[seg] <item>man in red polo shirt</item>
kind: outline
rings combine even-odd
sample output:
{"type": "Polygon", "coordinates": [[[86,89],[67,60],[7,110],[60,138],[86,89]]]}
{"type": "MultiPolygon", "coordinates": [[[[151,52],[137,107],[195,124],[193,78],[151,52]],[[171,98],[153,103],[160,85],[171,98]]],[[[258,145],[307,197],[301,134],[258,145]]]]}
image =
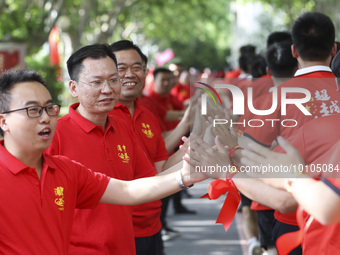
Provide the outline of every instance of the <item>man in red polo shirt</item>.
{"type": "MultiPolygon", "coordinates": [[[[333,22],[326,16],[319,13],[306,13],[298,18],[295,22],[292,31],[292,36],[293,40],[292,51],[293,56],[297,59],[301,67],[296,73],[295,78],[278,86],[278,104],[276,109],[271,115],[256,116],[256,119],[264,120],[264,125],[259,128],[245,128],[244,135],[263,145],[270,146],[274,140],[279,135],[288,138],[300,127],[305,123],[313,119],[339,113],[338,101],[340,103],[340,96],[336,91],[336,86],[334,76],[329,68],[331,59],[336,54],[336,45],[334,42],[335,35],[333,22]],[[290,89],[292,88],[303,88],[308,90],[311,94],[311,98],[309,102],[305,103],[299,108],[295,105],[286,105],[286,113],[280,113],[284,110],[281,106],[281,95],[284,89],[290,89]],[[269,122],[265,119],[279,120],[277,121],[269,122]],[[288,120],[283,125],[282,121],[288,120]]],[[[275,214],[276,221],[274,229],[276,239],[285,232],[295,231],[297,228],[295,213],[285,214],[276,211],[275,214]]],[[[303,98],[302,93],[288,93],[286,98],[290,99],[303,98]]],[[[273,101],[268,99],[264,104],[264,109],[269,109],[273,101]]],[[[301,254],[301,251],[296,251],[290,254],[301,254]]]]}
{"type": "MultiPolygon", "coordinates": [[[[160,177],[146,178],[129,182],[110,178],[103,174],[94,172],[79,163],[59,155],[53,156],[43,152],[49,147],[56,129],[57,119],[60,109],[60,105],[53,104],[53,100],[40,75],[32,71],[26,70],[5,71],[0,77],[0,132],[4,139],[0,141],[0,178],[3,182],[0,186],[1,207],[0,228],[0,249],[2,254],[37,254],[66,255],[68,252],[75,207],[84,210],[94,208],[101,202],[113,204],[132,205],[143,203],[162,198],[180,190],[180,187],[191,186],[190,174],[187,167],[176,173],[166,174],[160,177]]],[[[120,84],[116,79],[114,83],[120,84]]],[[[88,223],[82,222],[83,226],[88,223]]]]}
{"type": "MultiPolygon", "coordinates": [[[[147,109],[140,105],[138,98],[145,84],[145,70],[147,63],[147,58],[141,51],[138,46],[127,40],[122,40],[109,45],[117,59],[118,69],[118,74],[123,80],[119,101],[109,115],[117,116],[123,119],[133,127],[134,132],[138,141],[149,160],[151,164],[155,166],[154,175],[163,171],[181,160],[182,153],[178,153],[168,159],[168,153],[166,149],[157,118],[147,109]]],[[[133,222],[137,255],[163,255],[163,248],[161,232],[162,225],[160,220],[161,212],[161,201],[157,201],[147,204],[133,207],[133,222]]],[[[170,228],[163,226],[164,231],[171,232],[170,228]]],[[[173,235],[179,235],[175,231],[173,235]]]]}
{"type": "MultiPolygon", "coordinates": [[[[162,135],[165,141],[167,149],[170,155],[177,149],[181,142],[180,137],[187,134],[190,128],[189,115],[189,106],[185,111],[183,104],[176,99],[170,92],[175,84],[175,78],[172,72],[166,68],[160,67],[155,69],[153,73],[155,88],[149,95],[141,97],[139,100],[142,105],[154,113],[158,120],[162,131],[162,135]]],[[[175,214],[176,213],[193,214],[197,212],[188,209],[181,203],[181,192],[173,196],[175,214]]],[[[163,200],[162,215],[163,220],[163,215],[167,210],[168,201],[167,198],[163,200]]]]}
{"type": "MultiPolygon", "coordinates": [[[[288,105],[285,113],[281,114],[281,104],[280,96],[277,108],[272,115],[256,116],[256,119],[264,120],[271,119],[275,122],[270,122],[261,127],[253,128],[248,127],[245,131],[245,135],[255,141],[269,147],[278,135],[288,138],[300,127],[312,119],[340,113],[338,105],[340,98],[336,90],[335,78],[329,67],[331,59],[335,54],[336,50],[334,26],[331,20],[325,15],[318,13],[306,13],[299,18],[294,24],[293,29],[293,39],[292,52],[293,56],[297,58],[301,68],[295,74],[296,78],[282,84],[278,88],[278,96],[286,88],[298,87],[308,89],[311,94],[311,100],[299,108],[294,105],[288,105]],[[283,126],[280,122],[285,119],[293,120],[298,124],[294,127],[283,126]],[[303,115],[309,112],[312,115],[303,115]]],[[[285,214],[275,211],[275,217],[277,220],[275,224],[274,235],[274,239],[287,232],[298,230],[295,213],[285,214]]],[[[268,191],[261,183],[262,189],[258,188],[254,195],[260,190],[260,202],[270,199],[274,197],[274,193],[268,191]]],[[[285,198],[280,202],[281,210],[290,210],[293,206],[289,196],[282,194],[278,196],[285,198]]],[[[264,101],[264,105],[263,109],[269,109],[272,104],[272,99],[264,101]]],[[[236,150],[233,160],[239,164],[240,150],[236,150]]],[[[297,94],[290,93],[289,99],[301,98],[301,94],[297,94]]],[[[302,254],[298,249],[289,254],[302,254]]],[[[276,198],[275,204],[280,201],[276,198]]],[[[260,182],[256,180],[250,180],[254,181],[260,182]]]]}
{"type": "MultiPolygon", "coordinates": [[[[269,84],[270,79],[274,87],[277,87],[286,81],[292,78],[298,67],[297,59],[292,56],[291,49],[291,45],[290,41],[283,41],[285,42],[275,43],[268,48],[265,54],[266,61],[268,66],[268,72],[270,78],[262,78],[262,82],[258,85],[269,84]]],[[[268,207],[262,205],[253,200],[250,208],[258,212],[258,220],[260,231],[261,246],[266,250],[269,249],[276,249],[275,244],[272,240],[272,228],[274,220],[274,210],[268,207]]],[[[246,123],[253,118],[253,114],[245,107],[245,115],[242,115],[239,121],[238,128],[238,133],[242,133],[246,123]]],[[[253,104],[256,109],[262,109],[262,103],[267,97],[271,97],[273,96],[268,90],[265,94],[257,98],[253,96],[253,104]]],[[[243,188],[242,184],[235,181],[239,186],[239,191],[243,188]]]]}
{"type": "Polygon", "coordinates": [[[177,126],[179,122],[183,117],[184,113],[184,109],[183,104],[178,101],[175,97],[170,94],[171,89],[172,89],[174,84],[173,80],[174,78],[172,73],[168,68],[159,67],[154,70],[153,74],[154,76],[155,90],[150,93],[149,95],[145,96],[140,99],[142,105],[144,106],[154,113],[158,119],[162,130],[162,132],[171,131],[177,126]]]}
{"type": "MultiPolygon", "coordinates": [[[[108,115],[118,100],[120,94],[121,84],[117,70],[116,59],[108,45],[91,45],[78,50],[68,59],[67,64],[70,77],[69,88],[73,97],[77,97],[79,102],[70,106],[69,113],[59,119],[55,136],[49,149],[49,153],[56,155],[65,155],[80,162],[94,170],[122,180],[132,180],[140,177],[155,176],[155,170],[140,146],[128,124],[123,120],[117,117],[108,115]]],[[[70,248],[70,254],[135,254],[135,246],[131,207],[112,205],[101,205],[93,210],[76,210],[70,248]]]]}
{"type": "Polygon", "coordinates": [[[180,102],[184,105],[188,104],[190,100],[190,90],[194,88],[190,88],[190,74],[187,70],[183,70],[182,64],[180,63],[171,63],[169,66],[169,71],[170,69],[173,73],[175,77],[176,82],[174,87],[171,89],[170,93],[180,102]]]}

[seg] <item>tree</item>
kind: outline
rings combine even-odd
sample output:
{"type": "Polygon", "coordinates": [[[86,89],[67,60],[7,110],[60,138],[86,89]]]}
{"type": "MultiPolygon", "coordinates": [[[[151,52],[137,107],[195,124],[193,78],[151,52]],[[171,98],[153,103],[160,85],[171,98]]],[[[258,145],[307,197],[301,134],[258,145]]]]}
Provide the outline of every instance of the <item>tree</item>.
{"type": "Polygon", "coordinates": [[[285,12],[287,16],[285,22],[290,28],[294,21],[294,20],[303,13],[309,11],[314,11],[323,13],[327,15],[332,19],[336,26],[337,30],[339,30],[339,25],[340,20],[340,16],[338,11],[340,6],[340,2],[336,0],[245,0],[245,2],[261,2],[266,5],[270,5],[274,10],[281,10],[285,12]]]}
{"type": "Polygon", "coordinates": [[[224,0],[217,0],[213,2],[209,2],[202,0],[190,0],[186,1],[172,0],[167,1],[159,0],[114,0],[33,0],[29,1],[23,0],[3,0],[0,4],[3,8],[0,9],[0,41],[23,41],[27,43],[29,54],[39,49],[47,39],[49,33],[54,25],[58,24],[64,33],[70,36],[73,50],[87,44],[109,42],[118,39],[136,37],[141,38],[148,43],[157,43],[160,48],[170,47],[172,42],[180,41],[189,45],[197,39],[201,41],[215,41],[219,47],[226,47],[226,34],[228,29],[227,6],[224,0]]]}
{"type": "Polygon", "coordinates": [[[18,42],[25,42],[27,46],[28,52],[39,49],[47,39],[49,33],[55,24],[64,5],[64,0],[47,1],[37,0],[32,1],[20,0],[5,1],[3,0],[0,4],[0,41],[11,42],[15,41],[18,42]]]}

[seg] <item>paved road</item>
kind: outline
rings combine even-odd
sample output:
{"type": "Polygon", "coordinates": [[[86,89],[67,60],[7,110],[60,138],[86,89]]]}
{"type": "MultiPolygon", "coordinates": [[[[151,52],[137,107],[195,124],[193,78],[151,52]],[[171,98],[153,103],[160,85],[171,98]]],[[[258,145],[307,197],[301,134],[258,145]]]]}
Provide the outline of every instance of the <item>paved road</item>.
{"type": "Polygon", "coordinates": [[[209,180],[196,184],[189,191],[193,198],[183,199],[183,204],[190,209],[194,210],[198,213],[194,215],[174,215],[171,203],[170,205],[167,220],[169,226],[181,232],[180,236],[165,243],[165,251],[166,255],[248,255],[246,249],[246,242],[243,237],[240,228],[242,217],[240,213],[237,214],[227,234],[221,224],[215,224],[219,211],[224,201],[225,196],[221,196],[218,200],[200,199],[199,197],[205,194],[210,181],[209,180]]]}

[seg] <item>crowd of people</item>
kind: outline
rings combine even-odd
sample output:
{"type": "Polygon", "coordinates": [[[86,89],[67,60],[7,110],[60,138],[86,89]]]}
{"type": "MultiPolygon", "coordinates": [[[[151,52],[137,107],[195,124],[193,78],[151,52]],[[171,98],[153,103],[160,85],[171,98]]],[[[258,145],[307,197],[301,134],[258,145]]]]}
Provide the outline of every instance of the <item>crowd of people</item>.
{"type": "Polygon", "coordinates": [[[328,16],[320,13],[310,12],[302,15],[295,21],[291,33],[274,32],[268,39],[267,49],[264,57],[268,73],[257,72],[263,64],[255,60],[254,47],[247,46],[240,49],[240,70],[227,74],[226,81],[238,88],[244,96],[245,106],[244,115],[236,116],[236,102],[240,97],[220,89],[219,95],[232,102],[228,112],[216,111],[210,113],[211,132],[215,138],[214,144],[199,135],[190,141],[191,151],[191,163],[197,166],[214,165],[217,161],[222,165],[236,165],[239,171],[236,175],[229,176],[242,196],[242,210],[245,220],[244,230],[249,241],[249,254],[307,254],[337,254],[340,248],[336,241],[340,236],[339,226],[340,186],[337,174],[339,169],[337,124],[340,118],[338,83],[340,55],[337,51],[334,25],[328,16]],[[225,119],[238,125],[216,125],[212,118],[225,119]],[[252,76],[254,67],[258,76],[252,76]]]}
{"type": "Polygon", "coordinates": [[[70,94],[78,101],[70,106],[67,114],[59,118],[60,105],[54,104],[42,78],[37,72],[29,70],[9,70],[0,75],[0,131],[3,138],[0,145],[1,187],[0,251],[4,254],[93,254],[164,255],[163,243],[180,233],[167,224],[168,205],[171,199],[176,214],[196,214],[182,204],[182,196],[191,196],[187,189],[195,183],[210,177],[232,181],[242,197],[241,210],[244,217],[243,230],[249,245],[249,254],[336,254],[340,249],[337,243],[339,237],[340,184],[337,178],[339,144],[336,131],[340,111],[336,77],[340,77],[340,59],[335,41],[335,28],[329,17],[320,13],[310,12],[302,15],[295,21],[291,32],[274,32],[267,38],[267,48],[264,55],[256,54],[256,47],[247,44],[239,49],[239,68],[223,74],[219,71],[213,78],[209,69],[198,77],[178,63],[172,63],[167,67],[157,67],[151,72],[147,71],[148,58],[137,45],[127,39],[108,44],[88,45],[74,52],[67,60],[70,94]],[[236,114],[236,98],[229,89],[217,89],[223,107],[216,107],[211,100],[207,100],[207,114],[202,114],[204,92],[193,85],[200,80],[206,84],[224,83],[233,86],[244,95],[244,115],[236,114]],[[272,168],[289,165],[294,167],[288,171],[269,176],[241,170],[253,166],[272,168]],[[213,174],[196,172],[198,166],[217,165],[232,166],[240,171],[231,173],[222,172],[213,174]],[[309,170],[318,165],[326,166],[328,171],[312,175],[309,170]],[[215,119],[223,119],[228,125],[216,125],[215,119]],[[259,128],[254,122],[262,123],[259,128]]]}

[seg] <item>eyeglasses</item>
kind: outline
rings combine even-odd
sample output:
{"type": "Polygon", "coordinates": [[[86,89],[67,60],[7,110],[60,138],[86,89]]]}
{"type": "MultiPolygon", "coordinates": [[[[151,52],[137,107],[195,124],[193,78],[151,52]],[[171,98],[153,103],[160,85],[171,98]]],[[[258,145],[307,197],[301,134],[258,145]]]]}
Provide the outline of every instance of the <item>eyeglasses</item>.
{"type": "Polygon", "coordinates": [[[55,104],[53,105],[49,105],[44,107],[40,106],[34,106],[17,109],[4,112],[2,113],[4,114],[24,110],[26,110],[27,114],[28,117],[33,118],[37,118],[41,116],[43,112],[43,109],[45,109],[46,113],[50,116],[58,116],[58,115],[60,112],[60,105],[55,104]]]}
{"type": "Polygon", "coordinates": [[[111,88],[122,85],[119,83],[124,80],[123,79],[115,78],[108,80],[98,80],[90,82],[86,82],[80,81],[79,82],[90,86],[96,89],[99,89],[104,88],[105,84],[106,84],[111,88]]]}

